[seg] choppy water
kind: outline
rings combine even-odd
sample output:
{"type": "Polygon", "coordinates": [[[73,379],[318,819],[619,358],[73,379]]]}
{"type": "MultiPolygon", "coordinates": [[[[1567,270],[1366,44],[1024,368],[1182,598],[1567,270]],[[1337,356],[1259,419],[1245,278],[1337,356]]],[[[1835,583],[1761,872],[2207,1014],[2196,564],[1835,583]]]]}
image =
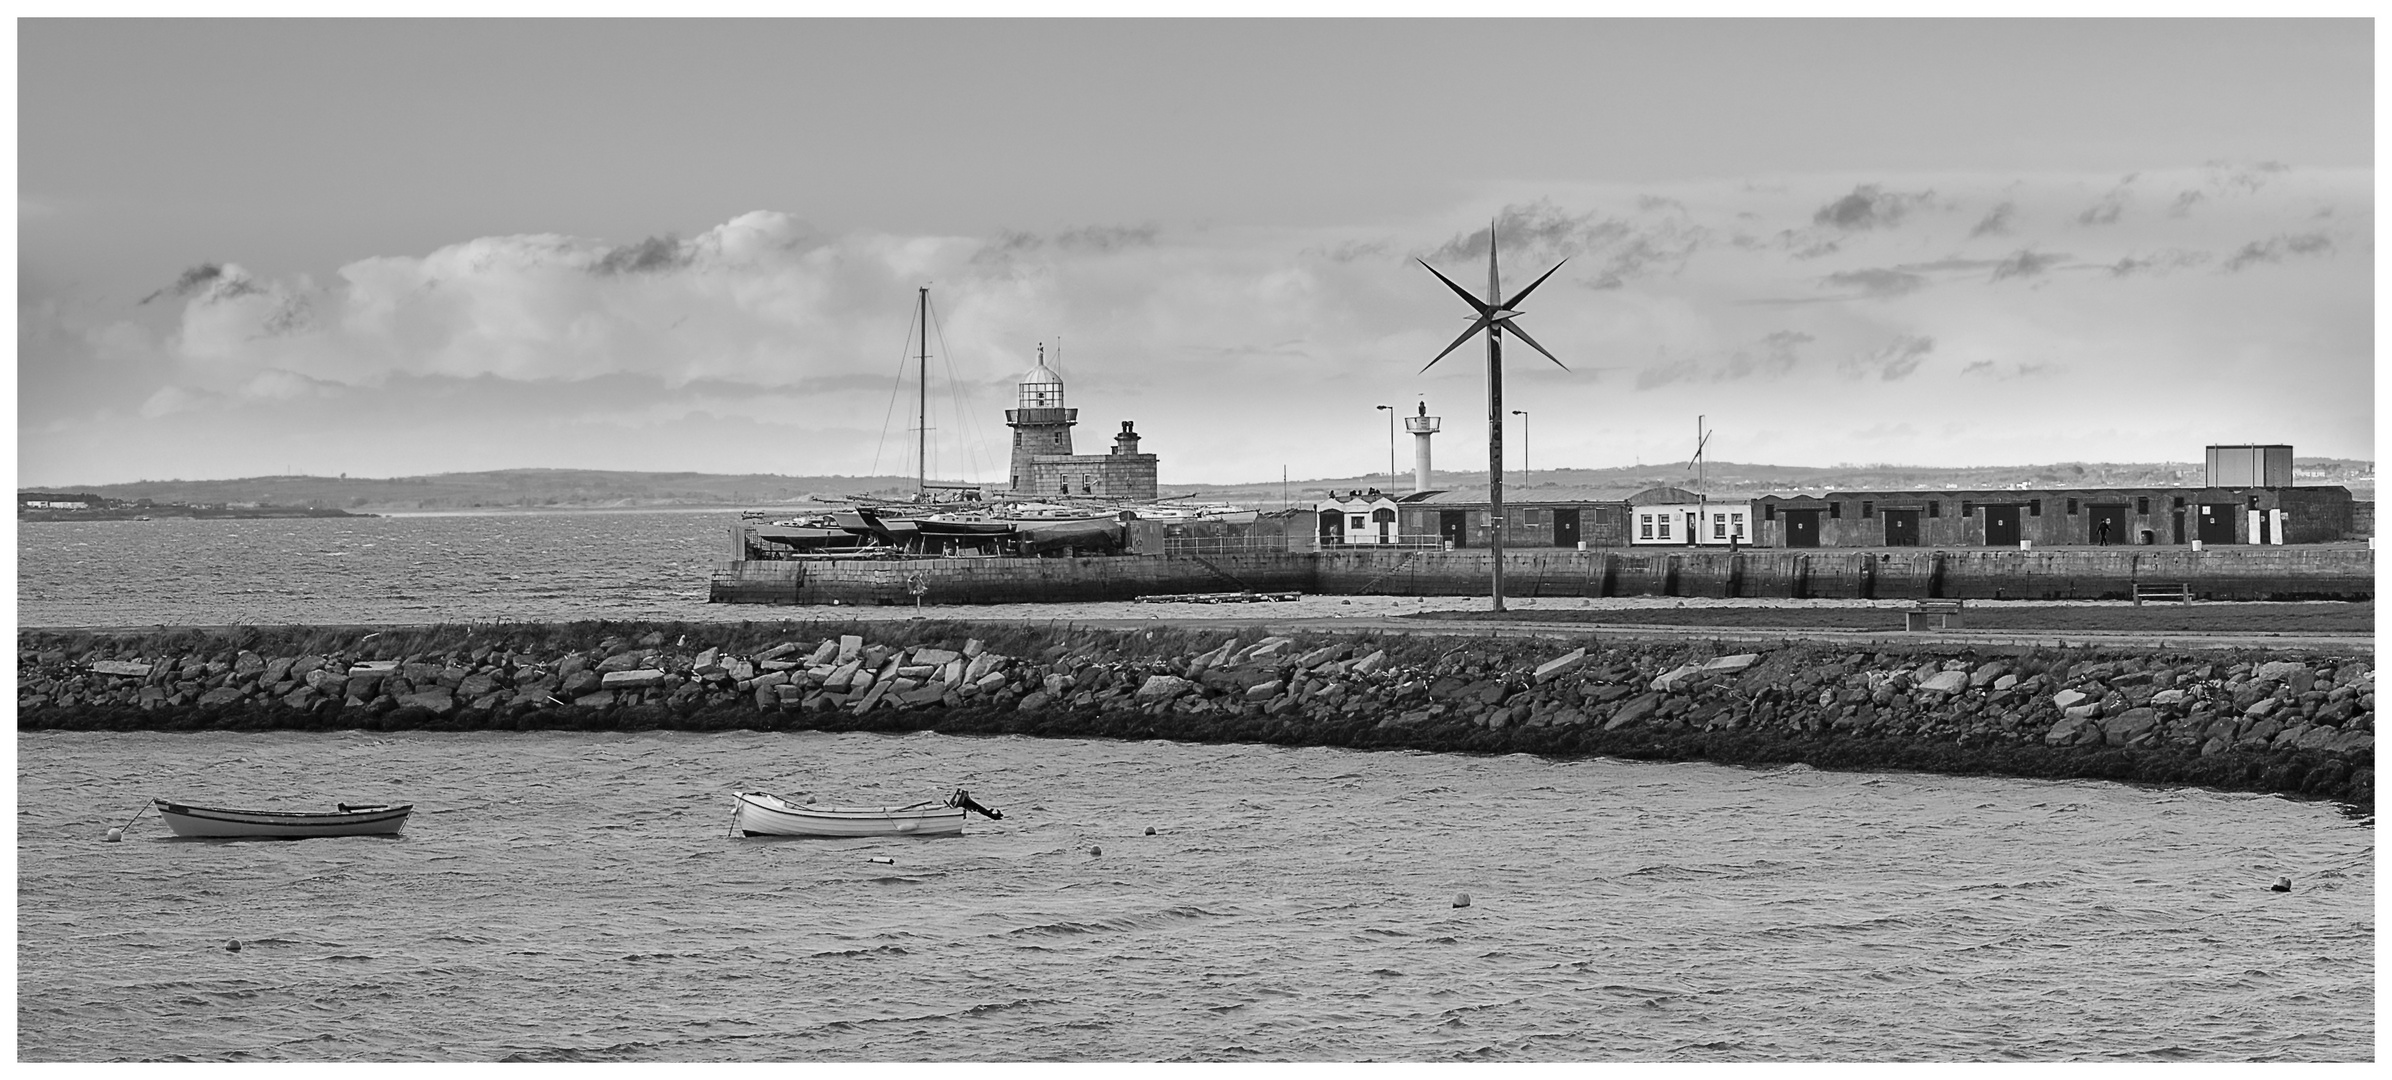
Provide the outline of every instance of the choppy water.
{"type": "Polygon", "coordinates": [[[614,619],[723,620],[725,608],[706,604],[710,569],[731,557],[728,533],[737,512],[684,513],[649,511],[433,515],[246,521],[191,520],[17,523],[19,626],[255,625],[614,619]]]}
{"type": "Polygon", "coordinates": [[[1825,1059],[2366,1060],[2373,1056],[2373,827],[2324,804],[2117,785],[1339,750],[914,735],[28,733],[18,737],[18,1053],[23,1060],[1561,1060],[1770,1061],[1825,1059]],[[728,791],[750,785],[844,802],[912,801],[960,784],[1007,816],[944,840],[781,841],[728,838],[728,791]],[[149,795],[240,805],[267,801],[282,792],[293,808],[367,799],[417,803],[404,838],[263,842],[177,841],[150,815],[119,845],[100,841],[149,795]]]}

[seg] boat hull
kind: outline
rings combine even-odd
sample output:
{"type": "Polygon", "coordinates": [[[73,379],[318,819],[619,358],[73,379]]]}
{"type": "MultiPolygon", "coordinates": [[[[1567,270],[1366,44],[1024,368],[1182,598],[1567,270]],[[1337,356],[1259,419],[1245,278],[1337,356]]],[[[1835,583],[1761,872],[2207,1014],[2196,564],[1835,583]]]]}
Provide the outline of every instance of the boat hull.
{"type": "Polygon", "coordinates": [[[364,810],[315,813],[296,813],[199,807],[154,799],[155,806],[175,836],[202,838],[252,838],[297,839],[365,835],[394,835],[399,833],[413,805],[379,806],[364,810]]]}
{"type": "Polygon", "coordinates": [[[791,836],[836,838],[957,835],[961,833],[966,810],[933,802],[901,807],[832,807],[796,804],[764,792],[735,793],[734,828],[746,836],[791,836]]]}

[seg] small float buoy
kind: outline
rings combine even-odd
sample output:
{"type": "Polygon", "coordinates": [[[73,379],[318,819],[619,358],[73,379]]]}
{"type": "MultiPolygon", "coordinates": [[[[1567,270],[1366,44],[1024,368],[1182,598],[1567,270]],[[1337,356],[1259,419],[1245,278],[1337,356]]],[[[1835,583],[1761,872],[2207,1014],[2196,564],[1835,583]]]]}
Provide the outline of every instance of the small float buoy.
{"type": "Polygon", "coordinates": [[[893,865],[894,859],[890,857],[879,857],[870,857],[868,861],[875,863],[893,865]]]}
{"type": "Polygon", "coordinates": [[[231,952],[238,952],[242,950],[242,942],[238,939],[231,939],[225,946],[226,951],[231,952]]]}
{"type": "Polygon", "coordinates": [[[123,829],[119,828],[111,828],[105,835],[105,842],[115,843],[121,841],[123,829]]]}
{"type": "Polygon", "coordinates": [[[2280,892],[2287,892],[2291,891],[2291,882],[2289,876],[2280,876],[2271,887],[2271,891],[2280,892]]]}
{"type": "Polygon", "coordinates": [[[1150,826],[1145,829],[1145,835],[1151,836],[1156,834],[1156,828],[1150,826]]]}
{"type": "Polygon", "coordinates": [[[1466,893],[1461,893],[1456,895],[1451,906],[1455,908],[1465,908],[1471,906],[1471,897],[1466,893]]]}
{"type": "Polygon", "coordinates": [[[1092,845],[1088,853],[1093,857],[1102,856],[1102,851],[1101,847],[1092,845]]]}

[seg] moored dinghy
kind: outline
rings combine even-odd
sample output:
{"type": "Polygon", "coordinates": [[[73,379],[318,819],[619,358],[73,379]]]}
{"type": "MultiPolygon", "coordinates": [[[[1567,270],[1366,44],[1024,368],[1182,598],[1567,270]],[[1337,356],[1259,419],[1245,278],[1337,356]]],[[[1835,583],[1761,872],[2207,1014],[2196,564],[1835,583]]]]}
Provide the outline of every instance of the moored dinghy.
{"type": "Polygon", "coordinates": [[[943,801],[931,800],[899,807],[843,807],[802,804],[766,792],[736,792],[733,829],[746,836],[866,837],[955,835],[961,833],[967,810],[997,821],[1003,813],[980,806],[961,788],[943,801]]]}
{"type": "Polygon", "coordinates": [[[268,838],[293,839],[361,835],[393,835],[399,833],[413,805],[339,804],[334,812],[291,812],[200,807],[160,800],[153,803],[176,836],[215,838],[268,838]]]}

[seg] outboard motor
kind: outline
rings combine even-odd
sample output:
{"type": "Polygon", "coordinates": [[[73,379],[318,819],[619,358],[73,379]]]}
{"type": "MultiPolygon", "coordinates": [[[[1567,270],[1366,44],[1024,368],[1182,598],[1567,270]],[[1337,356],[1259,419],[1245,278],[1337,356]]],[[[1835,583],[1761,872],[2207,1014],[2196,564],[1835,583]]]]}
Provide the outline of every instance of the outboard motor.
{"type": "Polygon", "coordinates": [[[946,803],[950,807],[960,807],[968,811],[978,813],[992,820],[1001,820],[1003,816],[1002,812],[988,809],[972,800],[965,789],[957,788],[946,803]]]}

